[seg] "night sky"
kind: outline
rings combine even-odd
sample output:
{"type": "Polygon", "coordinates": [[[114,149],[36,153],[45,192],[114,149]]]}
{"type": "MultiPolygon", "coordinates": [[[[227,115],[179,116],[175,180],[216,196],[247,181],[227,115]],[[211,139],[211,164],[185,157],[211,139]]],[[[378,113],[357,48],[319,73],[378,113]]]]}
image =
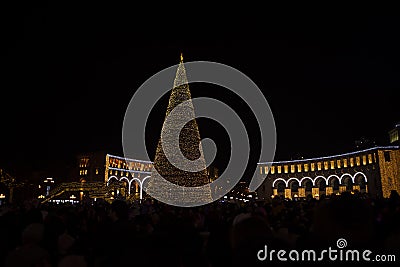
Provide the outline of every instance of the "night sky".
{"type": "MultiPolygon", "coordinates": [[[[139,9],[112,11],[105,7],[100,11],[91,10],[90,6],[76,8],[72,7],[43,6],[6,7],[8,25],[3,35],[3,41],[7,46],[3,59],[3,81],[0,111],[1,116],[0,167],[15,175],[28,175],[33,170],[44,170],[53,164],[72,163],[77,152],[103,150],[122,156],[121,131],[125,110],[136,89],[147,79],[157,72],[179,62],[179,53],[183,52],[185,61],[207,60],[227,64],[247,74],[263,91],[274,114],[278,141],[275,160],[286,160],[297,156],[312,157],[355,151],[354,141],[364,136],[380,145],[388,144],[388,132],[400,118],[398,91],[400,87],[399,65],[400,57],[399,21],[396,17],[374,15],[312,16],[293,15],[256,17],[247,14],[233,20],[219,20],[217,14],[207,18],[203,25],[199,17],[164,17],[154,25],[146,23],[152,17],[144,15],[139,9]],[[197,24],[189,24],[193,19],[197,24]]],[[[206,84],[192,84],[192,95],[215,97],[230,104],[241,116],[246,117],[249,110],[221,88],[217,90],[206,84]]],[[[199,121],[202,136],[215,137],[219,144],[216,165],[223,169],[229,155],[224,130],[212,123],[199,121]]],[[[157,141],[167,102],[168,96],[156,106],[147,127],[154,132],[146,137],[151,153],[157,141]]],[[[252,151],[256,154],[258,135],[254,134],[252,151]]],[[[248,128],[255,128],[250,117],[248,128]]],[[[257,162],[253,155],[251,167],[257,162]]]]}

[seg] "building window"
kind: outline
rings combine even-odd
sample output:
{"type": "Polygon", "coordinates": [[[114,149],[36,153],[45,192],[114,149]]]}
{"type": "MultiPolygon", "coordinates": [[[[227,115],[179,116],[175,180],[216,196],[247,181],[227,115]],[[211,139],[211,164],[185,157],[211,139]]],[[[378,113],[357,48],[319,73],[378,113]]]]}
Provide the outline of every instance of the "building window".
{"type": "Polygon", "coordinates": [[[277,166],[277,170],[279,174],[283,171],[280,169],[282,169],[281,166],[277,166]]]}
{"type": "Polygon", "coordinates": [[[99,174],[99,169],[97,168],[96,167],[95,172],[96,175],[99,174]]]}
{"type": "Polygon", "coordinates": [[[301,172],[302,170],[302,165],[300,164],[297,165],[298,172],[301,172]]]}
{"type": "Polygon", "coordinates": [[[389,134],[390,139],[390,143],[393,143],[399,140],[399,133],[397,129],[394,129],[390,131],[389,134]]]}
{"type": "Polygon", "coordinates": [[[372,158],[372,154],[368,154],[368,163],[371,164],[373,163],[372,158]]]}
{"type": "Polygon", "coordinates": [[[315,171],[315,163],[311,163],[311,171],[315,171]]]}
{"type": "Polygon", "coordinates": [[[350,167],[353,167],[354,165],[354,158],[350,158],[350,167]]]}
{"type": "Polygon", "coordinates": [[[367,164],[366,157],[366,155],[363,155],[362,158],[362,164],[365,165],[367,164]]]}
{"type": "Polygon", "coordinates": [[[79,166],[82,167],[87,167],[88,165],[89,158],[82,158],[81,157],[79,166]]]}
{"type": "Polygon", "coordinates": [[[388,151],[384,151],[384,156],[385,162],[390,162],[391,161],[390,156],[390,152],[388,151]]]}
{"type": "Polygon", "coordinates": [[[328,170],[329,166],[328,167],[328,163],[326,160],[324,163],[324,169],[327,170],[328,170]]]}
{"type": "Polygon", "coordinates": [[[330,167],[331,169],[335,169],[335,167],[334,160],[333,160],[331,161],[330,162],[330,167]]]}
{"type": "Polygon", "coordinates": [[[307,172],[308,172],[308,164],[304,164],[304,171],[307,172]]]}
{"type": "Polygon", "coordinates": [[[295,165],[291,165],[291,173],[294,173],[295,171],[295,165]]]}
{"type": "Polygon", "coordinates": [[[271,166],[271,174],[274,174],[275,172],[275,166],[271,166]]]}
{"type": "Polygon", "coordinates": [[[337,160],[337,168],[341,168],[341,160],[337,160]]]}
{"type": "Polygon", "coordinates": [[[356,157],[356,165],[359,166],[360,166],[360,157],[358,157],[360,156],[356,157]]]}
{"type": "Polygon", "coordinates": [[[284,173],[288,173],[288,165],[284,165],[284,173]]]}
{"type": "Polygon", "coordinates": [[[323,163],[319,162],[317,164],[317,169],[320,170],[322,169],[322,164],[323,163]]]}

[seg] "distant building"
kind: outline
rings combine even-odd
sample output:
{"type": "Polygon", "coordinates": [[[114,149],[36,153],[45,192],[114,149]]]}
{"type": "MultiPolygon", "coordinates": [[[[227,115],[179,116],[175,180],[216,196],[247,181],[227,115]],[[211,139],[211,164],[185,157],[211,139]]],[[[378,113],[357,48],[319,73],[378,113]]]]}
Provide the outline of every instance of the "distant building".
{"type": "Polygon", "coordinates": [[[400,122],[398,122],[393,129],[389,131],[389,134],[390,144],[395,145],[400,145],[399,137],[400,131],[400,122]]]}
{"type": "Polygon", "coordinates": [[[400,123],[397,123],[394,129],[389,132],[390,142],[391,146],[377,146],[366,138],[362,138],[356,142],[357,151],[344,154],[314,158],[285,161],[270,162],[258,163],[259,170],[258,174],[263,181],[262,185],[257,189],[257,194],[260,199],[269,199],[276,196],[282,196],[286,198],[306,197],[310,196],[317,198],[323,195],[328,196],[334,194],[340,194],[345,191],[354,193],[357,191],[362,193],[366,193],[373,197],[389,197],[393,190],[400,193],[400,158],[399,133],[400,123]]]}
{"type": "MultiPolygon", "coordinates": [[[[144,194],[143,187],[147,186],[146,182],[147,178],[151,176],[153,166],[153,162],[149,161],[138,160],[132,159],[128,159],[123,157],[107,154],[106,157],[105,171],[104,180],[107,186],[108,185],[119,183],[122,185],[119,192],[126,197],[130,195],[136,196],[138,198],[142,198],[144,194]]],[[[211,182],[218,178],[218,168],[209,165],[206,172],[208,181],[211,182]]]]}
{"type": "Polygon", "coordinates": [[[86,182],[99,182],[104,181],[106,162],[106,152],[102,151],[97,152],[92,152],[79,154],[77,157],[77,162],[78,166],[75,168],[73,177],[73,181],[86,182]],[[74,177],[78,177],[76,180],[74,177]]]}
{"type": "Polygon", "coordinates": [[[257,189],[257,194],[260,199],[267,199],[279,195],[288,198],[313,196],[317,198],[323,195],[339,194],[345,191],[367,193],[373,197],[388,197],[393,189],[400,193],[400,151],[399,146],[386,146],[384,147],[376,147],[338,155],[290,161],[268,162],[258,164],[259,171],[258,175],[261,175],[264,180],[263,184],[257,189]]]}

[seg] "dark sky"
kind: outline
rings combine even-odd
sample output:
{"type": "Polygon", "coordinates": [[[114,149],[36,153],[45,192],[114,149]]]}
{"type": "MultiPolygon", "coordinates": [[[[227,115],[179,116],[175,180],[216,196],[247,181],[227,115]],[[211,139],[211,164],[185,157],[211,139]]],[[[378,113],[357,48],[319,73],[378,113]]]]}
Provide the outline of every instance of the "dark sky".
{"type": "MultiPolygon", "coordinates": [[[[134,92],[144,81],[157,72],[179,62],[179,53],[184,52],[185,61],[209,60],[226,64],[238,69],[250,77],[264,93],[275,116],[278,140],[276,155],[277,160],[289,159],[297,154],[309,157],[354,151],[354,141],[363,136],[384,145],[388,142],[387,133],[400,118],[397,93],[400,87],[399,65],[400,59],[399,19],[391,16],[369,15],[328,15],[322,13],[316,16],[300,15],[253,17],[251,13],[222,20],[217,15],[195,17],[179,15],[175,17],[163,16],[158,22],[152,12],[143,14],[140,9],[109,9],[104,5],[100,11],[94,10],[90,6],[68,7],[44,4],[37,6],[24,6],[10,6],[5,9],[7,25],[2,40],[7,44],[3,60],[3,80],[0,114],[1,114],[0,167],[17,174],[46,168],[55,162],[70,162],[76,153],[94,150],[104,150],[117,154],[122,154],[121,133],[123,117],[128,103],[134,92]]],[[[193,96],[212,94],[212,88],[196,84],[191,87],[193,96]]],[[[221,130],[206,124],[200,131],[210,137],[221,130]]],[[[222,145],[217,164],[225,164],[226,147],[222,145]]],[[[163,110],[150,124],[157,129],[164,116],[163,110]]],[[[151,147],[156,142],[158,135],[147,137],[151,147]]],[[[236,110],[246,115],[245,109],[237,103],[236,110]]],[[[158,105],[162,111],[166,106],[165,101],[158,105]]],[[[235,105],[230,97],[228,103],[235,105]]]]}

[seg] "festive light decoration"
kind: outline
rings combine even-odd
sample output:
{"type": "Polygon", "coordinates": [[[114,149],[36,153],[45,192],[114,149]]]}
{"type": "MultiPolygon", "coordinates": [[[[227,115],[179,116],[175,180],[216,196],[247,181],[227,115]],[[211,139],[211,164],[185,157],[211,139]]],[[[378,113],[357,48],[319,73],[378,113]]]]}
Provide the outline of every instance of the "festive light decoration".
{"type": "Polygon", "coordinates": [[[172,91],[170,96],[165,118],[180,104],[186,101],[188,103],[182,111],[182,119],[192,118],[181,130],[179,136],[179,148],[182,153],[187,159],[192,160],[200,159],[202,170],[197,172],[192,172],[181,170],[169,162],[162,147],[167,151],[172,151],[177,148],[172,147],[172,142],[168,142],[172,137],[174,132],[179,132],[178,123],[164,123],[162,129],[162,134],[165,138],[159,140],[153,165],[152,178],[149,182],[146,192],[168,197],[169,198],[178,198],[182,196],[181,192],[170,192],[165,189],[165,183],[160,176],[172,183],[185,187],[184,199],[180,199],[187,203],[194,202],[201,199],[211,199],[211,188],[209,187],[202,191],[194,194],[191,188],[208,184],[208,179],[207,175],[206,164],[202,150],[200,135],[197,123],[195,117],[194,107],[191,100],[191,95],[186,75],[186,71],[183,62],[183,57],[181,53],[180,63],[177,70],[172,91]]]}
{"type": "Polygon", "coordinates": [[[106,198],[107,194],[108,194],[114,190],[119,188],[117,184],[117,186],[110,185],[106,186],[103,182],[89,182],[85,183],[77,182],[65,182],[67,183],[62,183],[50,191],[48,196],[44,199],[43,199],[42,203],[45,203],[61,195],[66,192],[87,192],[90,197],[95,197],[106,198]]]}
{"type": "Polygon", "coordinates": [[[388,150],[395,149],[399,149],[400,147],[400,146],[376,146],[378,147],[374,147],[358,151],[346,153],[330,156],[320,157],[304,159],[295,160],[283,161],[265,162],[261,162],[257,163],[258,165],[275,164],[291,163],[296,162],[300,162],[315,161],[319,160],[330,159],[340,157],[353,155],[370,151],[376,150],[380,150],[384,149],[388,150]]]}
{"type": "Polygon", "coordinates": [[[378,152],[379,166],[380,166],[379,170],[380,174],[382,191],[383,197],[389,197],[392,190],[396,190],[400,194],[400,150],[380,150],[378,152]],[[385,159],[384,152],[389,153],[389,159],[385,159]]]}
{"type": "Polygon", "coordinates": [[[316,176],[315,178],[307,177],[303,177],[299,179],[295,177],[292,177],[287,180],[286,180],[282,178],[276,178],[273,182],[272,184],[273,188],[276,184],[276,183],[280,181],[284,182],[286,187],[289,187],[289,182],[292,180],[299,182],[299,186],[304,186],[304,183],[301,183],[305,180],[310,180],[315,187],[316,183],[317,178],[318,179],[322,179],[324,180],[326,185],[329,185],[329,180],[334,178],[338,178],[339,184],[342,184],[342,179],[349,176],[352,181],[352,183],[356,183],[355,179],[358,175],[362,176],[365,182],[369,181],[368,180],[366,175],[362,172],[356,172],[353,176],[349,173],[345,173],[340,176],[336,175],[330,175],[327,177],[320,175],[316,176]]]}

